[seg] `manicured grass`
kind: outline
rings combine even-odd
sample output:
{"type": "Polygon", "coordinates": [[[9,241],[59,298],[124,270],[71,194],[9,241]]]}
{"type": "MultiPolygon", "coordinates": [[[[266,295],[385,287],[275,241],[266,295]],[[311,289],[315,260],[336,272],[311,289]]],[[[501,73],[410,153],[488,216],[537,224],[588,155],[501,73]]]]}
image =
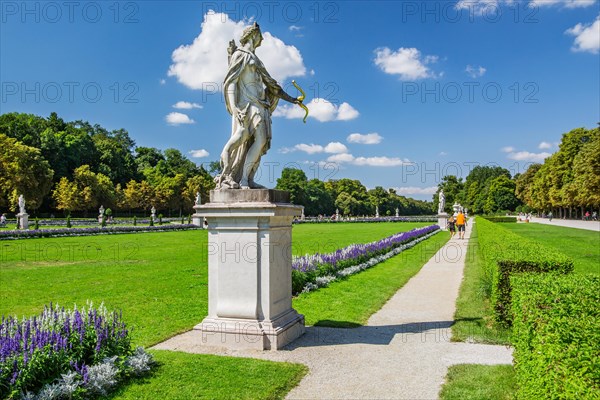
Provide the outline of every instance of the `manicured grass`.
{"type": "Polygon", "coordinates": [[[482,365],[462,364],[450,367],[446,378],[446,382],[442,388],[440,395],[441,400],[508,400],[513,398],[516,391],[516,381],[514,369],[511,365],[482,365]]]}
{"type": "Polygon", "coordinates": [[[449,239],[447,234],[439,233],[410,249],[406,250],[395,257],[342,281],[333,282],[327,288],[303,294],[293,299],[293,307],[300,313],[305,315],[306,325],[314,325],[340,327],[354,327],[365,324],[371,315],[380,309],[394,293],[406,283],[449,239]]]}
{"type": "Polygon", "coordinates": [[[541,224],[531,223],[529,224],[503,224],[504,227],[519,235],[536,240],[547,246],[552,247],[573,259],[575,268],[574,273],[589,273],[600,275],[600,232],[587,230],[541,224]]]}
{"type": "Polygon", "coordinates": [[[281,363],[252,359],[190,354],[180,352],[162,351],[151,351],[159,365],[157,369],[147,378],[133,380],[126,386],[122,387],[109,398],[114,399],[150,400],[161,399],[176,400],[201,399],[281,399],[297,384],[308,371],[307,367],[299,364],[281,363]]]}
{"type": "MultiPolygon", "coordinates": [[[[149,346],[190,329],[207,315],[207,231],[188,231],[91,236],[86,237],[30,239],[0,242],[0,315],[33,315],[39,313],[45,305],[51,302],[70,307],[74,304],[85,304],[88,299],[97,304],[104,302],[109,309],[122,309],[136,345],[149,346]]],[[[303,254],[310,246],[327,243],[341,247],[349,244],[377,240],[397,232],[429,224],[423,223],[357,223],[353,224],[309,224],[293,227],[294,254],[303,254]]]]}
{"type": "Polygon", "coordinates": [[[510,344],[510,331],[494,324],[488,290],[492,282],[485,282],[492,278],[484,272],[484,263],[478,242],[477,229],[477,224],[474,224],[469,243],[465,263],[464,275],[456,305],[456,309],[454,317],[455,322],[452,328],[452,341],[473,341],[481,343],[510,344]]]}

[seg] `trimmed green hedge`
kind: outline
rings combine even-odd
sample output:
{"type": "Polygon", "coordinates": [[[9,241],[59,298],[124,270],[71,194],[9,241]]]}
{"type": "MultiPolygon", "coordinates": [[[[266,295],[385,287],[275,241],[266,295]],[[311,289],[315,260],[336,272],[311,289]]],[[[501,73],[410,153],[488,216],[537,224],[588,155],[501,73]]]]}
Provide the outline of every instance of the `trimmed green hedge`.
{"type": "Polygon", "coordinates": [[[600,399],[600,277],[591,275],[522,274],[512,278],[513,294],[512,312],[514,316],[513,327],[514,361],[518,383],[517,399],[600,399]]]}
{"type": "Polygon", "coordinates": [[[537,242],[520,236],[502,227],[483,218],[477,218],[478,237],[485,263],[486,273],[488,274],[491,287],[491,297],[496,321],[505,326],[510,326],[512,318],[510,310],[511,296],[510,276],[516,273],[525,272],[552,272],[565,274],[571,272],[574,267],[572,259],[553,249],[544,246],[537,242]]]}
{"type": "Polygon", "coordinates": [[[502,223],[516,223],[517,221],[517,217],[505,216],[484,216],[482,217],[491,222],[502,223]]]}

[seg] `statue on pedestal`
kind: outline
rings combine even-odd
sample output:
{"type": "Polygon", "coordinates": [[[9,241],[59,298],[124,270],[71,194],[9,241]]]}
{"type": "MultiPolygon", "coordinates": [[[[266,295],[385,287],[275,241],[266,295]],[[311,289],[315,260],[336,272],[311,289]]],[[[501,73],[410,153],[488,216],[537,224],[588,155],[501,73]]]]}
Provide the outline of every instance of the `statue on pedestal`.
{"type": "Polygon", "coordinates": [[[222,171],[215,179],[217,189],[263,188],[254,182],[254,177],[261,158],[269,149],[272,135],[271,126],[271,114],[275,109],[280,99],[299,105],[309,112],[303,104],[304,94],[297,98],[290,96],[281,87],[269,74],[262,62],[255,54],[255,49],[260,46],[263,39],[259,25],[255,23],[244,30],[240,39],[241,46],[237,47],[233,39],[229,44],[229,68],[224,81],[224,92],[227,111],[232,115],[232,133],[221,154],[221,163],[222,171]]]}
{"type": "Polygon", "coordinates": [[[200,192],[197,192],[196,195],[195,200],[195,204],[193,205],[200,205],[201,203],[201,197],[200,192]]]}
{"type": "Polygon", "coordinates": [[[24,215],[22,214],[26,214],[25,204],[25,200],[23,195],[21,193],[18,198],[19,214],[24,215]]]}
{"type": "Polygon", "coordinates": [[[440,189],[439,195],[438,214],[442,214],[446,211],[444,211],[445,207],[445,196],[442,189],[441,191],[440,189]]]}

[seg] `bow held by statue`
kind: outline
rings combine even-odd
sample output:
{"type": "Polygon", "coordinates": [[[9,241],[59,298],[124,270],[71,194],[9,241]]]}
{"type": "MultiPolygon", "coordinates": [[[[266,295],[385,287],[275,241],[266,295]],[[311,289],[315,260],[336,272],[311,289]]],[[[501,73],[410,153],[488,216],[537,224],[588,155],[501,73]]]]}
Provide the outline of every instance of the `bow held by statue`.
{"type": "Polygon", "coordinates": [[[305,115],[302,122],[306,123],[306,120],[309,114],[309,110],[306,105],[303,104],[304,98],[305,100],[306,95],[302,88],[297,84],[295,80],[292,80],[292,83],[297,89],[301,94],[301,95],[297,97],[298,103],[297,103],[301,108],[305,110],[305,115]]]}

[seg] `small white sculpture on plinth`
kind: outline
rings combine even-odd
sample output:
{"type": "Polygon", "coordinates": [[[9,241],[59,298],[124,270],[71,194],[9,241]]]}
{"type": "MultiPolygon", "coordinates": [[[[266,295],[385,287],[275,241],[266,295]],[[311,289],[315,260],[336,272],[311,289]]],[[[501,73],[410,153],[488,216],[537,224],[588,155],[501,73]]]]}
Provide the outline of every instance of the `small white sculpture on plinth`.
{"type": "MultiPolygon", "coordinates": [[[[192,224],[201,228],[204,229],[204,218],[196,213],[195,212],[192,216],[192,224]]],[[[195,203],[193,208],[196,210],[201,207],[201,198],[200,191],[196,193],[195,203]]]]}
{"type": "Polygon", "coordinates": [[[397,207],[395,210],[395,217],[398,218],[399,216],[399,210],[397,207]]]}
{"type": "Polygon", "coordinates": [[[335,216],[335,220],[338,221],[339,221],[340,217],[339,213],[339,209],[336,209],[335,216]]]}
{"type": "Polygon", "coordinates": [[[19,229],[28,229],[29,224],[28,221],[28,215],[25,208],[25,200],[23,195],[21,194],[18,199],[18,202],[19,212],[17,215],[17,217],[19,221],[19,229]]]}
{"type": "Polygon", "coordinates": [[[98,223],[101,224],[105,213],[105,210],[102,204],[99,209],[98,223]]]}
{"type": "Polygon", "coordinates": [[[301,219],[303,222],[305,219],[305,217],[304,208],[302,208],[301,219]]]}
{"type": "Polygon", "coordinates": [[[156,222],[156,210],[154,206],[151,209],[151,220],[153,223],[156,222]]]}
{"type": "Polygon", "coordinates": [[[380,217],[379,212],[379,208],[380,207],[376,206],[376,213],[375,218],[379,218],[380,217]]]}
{"type": "Polygon", "coordinates": [[[445,196],[442,189],[441,191],[440,189],[438,200],[439,198],[438,207],[438,226],[439,226],[441,230],[447,230],[448,219],[448,215],[445,211],[445,196]]]}

